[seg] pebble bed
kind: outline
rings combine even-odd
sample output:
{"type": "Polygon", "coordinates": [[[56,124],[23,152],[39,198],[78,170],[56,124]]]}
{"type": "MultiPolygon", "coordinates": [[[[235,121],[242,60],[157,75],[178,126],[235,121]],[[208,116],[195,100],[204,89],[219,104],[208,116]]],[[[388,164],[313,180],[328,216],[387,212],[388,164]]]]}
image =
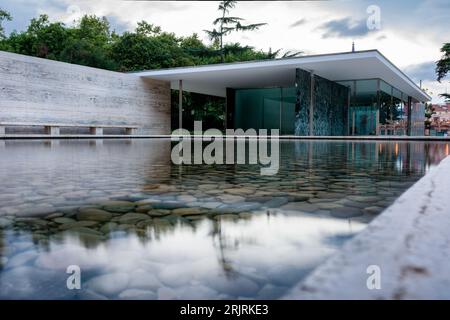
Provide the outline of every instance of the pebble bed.
{"type": "MultiPolygon", "coordinates": [[[[41,156],[35,161],[22,157],[28,146],[22,146],[11,152],[18,159],[14,164],[3,162],[0,171],[6,182],[0,189],[0,298],[99,299],[271,299],[280,297],[368,223],[422,176],[427,171],[427,161],[419,151],[417,159],[408,159],[409,166],[405,166],[407,143],[397,147],[392,143],[360,143],[332,142],[284,142],[281,147],[280,171],[275,176],[260,176],[259,165],[193,165],[180,167],[170,164],[170,159],[154,154],[156,147],[163,155],[170,147],[170,142],[135,141],[132,145],[88,146],[82,144],[58,146],[54,148],[35,146],[41,156]],[[80,265],[82,272],[82,290],[66,289],[66,267],[71,264],[80,265]],[[90,148],[88,155],[78,151],[90,148]]],[[[440,152],[446,146],[442,144],[436,148],[440,152]]],[[[0,153],[8,152],[7,145],[0,153]]]]}

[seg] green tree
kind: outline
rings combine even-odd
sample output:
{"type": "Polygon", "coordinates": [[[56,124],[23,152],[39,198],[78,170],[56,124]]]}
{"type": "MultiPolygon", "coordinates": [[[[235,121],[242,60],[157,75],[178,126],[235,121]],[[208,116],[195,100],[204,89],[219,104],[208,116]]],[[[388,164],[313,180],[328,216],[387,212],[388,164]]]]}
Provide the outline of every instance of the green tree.
{"type": "MultiPolygon", "coordinates": [[[[445,78],[450,70],[450,43],[445,43],[440,50],[443,54],[440,60],[436,62],[436,67],[437,79],[440,83],[442,81],[441,80],[445,78]]],[[[444,93],[440,95],[444,97],[448,100],[450,100],[450,94],[444,93]]]]}
{"type": "Polygon", "coordinates": [[[111,51],[111,55],[118,64],[119,71],[132,71],[150,69],[156,69],[182,66],[193,65],[194,61],[190,55],[180,46],[182,39],[177,37],[173,33],[161,32],[160,28],[141,23],[134,32],[125,32],[112,46],[111,51]]]}
{"type": "Polygon", "coordinates": [[[244,25],[240,23],[245,19],[238,17],[229,16],[230,9],[234,8],[237,1],[230,0],[226,0],[220,2],[218,9],[222,15],[214,20],[213,25],[218,27],[218,29],[214,28],[213,30],[203,30],[208,34],[209,38],[213,41],[213,45],[217,48],[220,55],[222,61],[225,61],[225,54],[223,38],[227,35],[235,31],[251,31],[259,29],[262,26],[268,23],[260,23],[244,25]]]}
{"type": "Polygon", "coordinates": [[[5,37],[4,29],[2,23],[3,25],[3,21],[11,21],[12,19],[10,13],[0,8],[0,39],[4,39],[5,37]]]}
{"type": "Polygon", "coordinates": [[[58,60],[60,52],[64,49],[65,43],[67,36],[67,30],[62,22],[57,22],[51,23],[49,20],[47,15],[41,15],[37,18],[33,18],[30,23],[26,31],[19,33],[15,31],[11,33],[9,37],[4,40],[4,49],[17,53],[41,57],[51,59],[58,60]]]}
{"type": "Polygon", "coordinates": [[[110,25],[108,21],[105,17],[99,17],[92,15],[84,15],[73,28],[67,28],[68,33],[64,44],[64,48],[60,53],[59,60],[71,63],[112,70],[117,69],[117,64],[111,57],[111,47],[117,37],[115,33],[110,31],[110,25]]]}

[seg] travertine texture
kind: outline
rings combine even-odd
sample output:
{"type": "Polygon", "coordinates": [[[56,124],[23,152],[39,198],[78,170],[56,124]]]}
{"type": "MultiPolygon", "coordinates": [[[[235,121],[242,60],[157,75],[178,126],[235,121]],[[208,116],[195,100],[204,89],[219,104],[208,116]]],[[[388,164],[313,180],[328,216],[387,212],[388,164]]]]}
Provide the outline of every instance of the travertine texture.
{"type": "Polygon", "coordinates": [[[170,85],[166,82],[141,78],[136,75],[109,71],[10,53],[0,51],[0,122],[25,123],[48,123],[92,125],[129,125],[138,126],[137,134],[170,134],[170,85]]]}
{"type": "Polygon", "coordinates": [[[319,267],[307,278],[293,289],[286,299],[450,299],[450,210],[448,192],[450,188],[450,157],[448,157],[415,184],[377,218],[361,233],[344,245],[343,249],[319,267]],[[367,283],[369,275],[366,268],[372,264],[380,267],[381,289],[368,290],[367,283]]]}

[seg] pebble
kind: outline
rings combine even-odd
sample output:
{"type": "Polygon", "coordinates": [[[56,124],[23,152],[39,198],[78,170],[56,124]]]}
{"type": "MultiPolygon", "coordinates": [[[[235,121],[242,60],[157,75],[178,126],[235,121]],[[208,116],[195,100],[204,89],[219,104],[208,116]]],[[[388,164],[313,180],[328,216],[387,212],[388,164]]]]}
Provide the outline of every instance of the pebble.
{"type": "Polygon", "coordinates": [[[46,216],[45,218],[44,216],[44,219],[49,220],[51,220],[55,218],[63,217],[64,215],[63,213],[57,212],[46,216]]]}
{"type": "Polygon", "coordinates": [[[28,251],[17,254],[10,258],[6,266],[8,268],[12,268],[20,266],[25,264],[36,258],[39,255],[34,251],[28,251]]]}
{"type": "Polygon", "coordinates": [[[363,211],[368,213],[371,214],[377,214],[381,213],[384,209],[383,207],[375,206],[370,206],[372,207],[367,207],[363,209],[363,211]]]}
{"type": "Polygon", "coordinates": [[[202,215],[207,213],[208,211],[208,210],[204,208],[194,207],[191,207],[187,208],[179,208],[172,210],[172,214],[183,216],[196,215],[202,215]]]}
{"type": "Polygon", "coordinates": [[[87,228],[95,226],[100,222],[94,221],[74,221],[76,222],[61,224],[59,227],[60,230],[65,230],[82,227],[87,227],[87,228]]]}
{"type": "Polygon", "coordinates": [[[107,296],[114,296],[127,289],[129,282],[129,275],[126,273],[112,273],[98,276],[91,279],[86,282],[86,287],[94,292],[107,296]]]}
{"type": "Polygon", "coordinates": [[[105,223],[100,229],[101,232],[104,233],[109,233],[115,230],[118,224],[114,222],[107,222],[109,223],[105,223]]]}
{"type": "Polygon", "coordinates": [[[138,289],[127,289],[119,294],[118,298],[120,299],[127,300],[153,300],[157,299],[157,294],[151,291],[138,289]]]}
{"type": "Polygon", "coordinates": [[[52,218],[52,222],[53,221],[59,224],[75,223],[77,221],[71,218],[63,217],[55,217],[57,218],[52,218]]]}
{"type": "Polygon", "coordinates": [[[306,212],[310,213],[313,212],[317,211],[319,209],[316,205],[305,202],[291,202],[279,208],[285,210],[290,210],[306,212]]]}
{"type": "Polygon", "coordinates": [[[332,209],[330,213],[333,217],[342,218],[349,218],[361,216],[363,215],[363,213],[360,209],[351,207],[343,207],[339,208],[336,208],[332,209]]]}
{"type": "Polygon", "coordinates": [[[288,203],[288,199],[284,197],[275,197],[270,200],[264,203],[264,207],[273,208],[277,208],[287,203],[288,203]]]}
{"type": "Polygon", "coordinates": [[[381,199],[380,197],[376,196],[363,196],[351,195],[346,197],[352,201],[369,203],[374,202],[380,201],[381,199]]]}
{"type": "Polygon", "coordinates": [[[119,218],[119,222],[123,224],[135,224],[140,221],[144,220],[148,220],[152,218],[151,217],[145,214],[139,213],[127,213],[119,218]]]}
{"type": "Polygon", "coordinates": [[[112,217],[112,213],[102,210],[94,208],[82,208],[84,209],[80,209],[79,213],[77,215],[77,219],[80,220],[89,220],[102,222],[109,221],[112,217]]]}
{"type": "Polygon", "coordinates": [[[0,217],[0,228],[4,228],[9,226],[13,224],[13,221],[10,219],[8,219],[0,217]]]}
{"type": "Polygon", "coordinates": [[[152,210],[147,212],[148,215],[152,217],[161,217],[166,216],[171,214],[171,212],[170,210],[162,209],[155,209],[157,210],[152,210]]]}

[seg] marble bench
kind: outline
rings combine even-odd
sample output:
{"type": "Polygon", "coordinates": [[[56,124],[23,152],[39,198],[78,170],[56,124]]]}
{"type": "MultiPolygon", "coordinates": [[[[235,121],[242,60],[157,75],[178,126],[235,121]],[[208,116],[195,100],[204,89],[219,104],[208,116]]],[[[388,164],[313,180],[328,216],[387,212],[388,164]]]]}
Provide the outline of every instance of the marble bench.
{"type": "Polygon", "coordinates": [[[0,135],[5,135],[6,131],[6,127],[17,126],[39,126],[45,128],[45,133],[49,135],[56,136],[60,134],[60,127],[78,127],[76,128],[88,127],[90,130],[90,134],[95,135],[103,135],[103,128],[124,128],[126,135],[132,135],[136,134],[138,126],[128,125],[117,125],[87,124],[75,124],[53,123],[38,123],[16,122],[0,122],[0,135]]]}

